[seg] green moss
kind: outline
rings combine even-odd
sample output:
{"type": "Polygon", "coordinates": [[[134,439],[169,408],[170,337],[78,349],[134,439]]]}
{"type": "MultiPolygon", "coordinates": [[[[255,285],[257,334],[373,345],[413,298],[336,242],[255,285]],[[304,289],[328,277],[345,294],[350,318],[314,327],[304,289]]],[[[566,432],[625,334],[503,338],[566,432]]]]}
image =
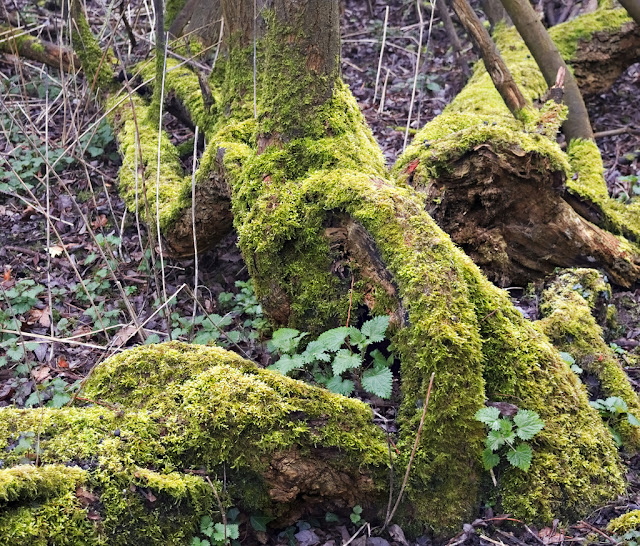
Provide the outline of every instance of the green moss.
{"type": "Polygon", "coordinates": [[[153,229],[156,224],[156,188],[159,188],[159,222],[161,231],[170,226],[190,204],[191,188],[191,177],[184,175],[177,150],[163,130],[158,144],[158,127],[149,121],[149,107],[139,97],[110,99],[107,105],[110,111],[110,123],[114,127],[123,161],[119,174],[119,190],[131,212],[138,210],[141,217],[146,219],[148,225],[153,229]],[[160,150],[160,160],[161,172],[158,180],[158,146],[160,150]],[[140,159],[140,149],[143,155],[140,159]]]}
{"type": "Polygon", "coordinates": [[[607,532],[617,535],[623,535],[627,532],[640,529],[640,510],[633,510],[611,520],[607,526],[607,532]]]}
{"type": "MultiPolygon", "coordinates": [[[[103,406],[77,408],[30,410],[1,409],[0,414],[0,449],[5,469],[0,471],[0,502],[11,502],[11,508],[0,520],[17,537],[40,537],[61,523],[53,512],[45,517],[42,511],[60,505],[62,517],[73,520],[100,544],[186,544],[201,517],[217,506],[211,485],[197,475],[190,475],[184,470],[205,468],[211,475],[226,473],[229,503],[254,510],[270,511],[269,458],[281,453],[313,458],[313,451],[319,450],[318,460],[344,479],[363,480],[360,501],[367,503],[376,492],[365,476],[386,474],[388,452],[384,434],[372,422],[371,410],[359,401],[351,400],[265,370],[219,348],[172,343],[135,348],[110,359],[99,366],[84,389],[85,398],[122,405],[122,410],[110,410],[103,406]],[[39,456],[42,467],[18,466],[26,453],[16,453],[17,440],[25,431],[40,431],[39,456]],[[71,462],[83,465],[84,470],[59,465],[71,462]],[[92,520],[87,518],[89,508],[99,515],[92,520]],[[77,492],[79,485],[89,493],[82,496],[77,492]]],[[[222,485],[212,481],[223,498],[222,485]]],[[[285,511],[288,503],[282,502],[279,509],[285,511]]]]}
{"type": "Polygon", "coordinates": [[[167,0],[165,7],[165,30],[168,30],[171,25],[176,17],[184,7],[186,0],[167,0]]]}
{"type": "Polygon", "coordinates": [[[72,6],[73,21],[72,30],[72,40],[74,49],[80,60],[87,79],[91,86],[92,91],[96,92],[100,89],[104,94],[114,90],[116,85],[113,75],[113,69],[117,62],[111,50],[103,52],[98,42],[92,33],[86,18],[78,1],[73,1],[72,6]]]}
{"type": "MultiPolygon", "coordinates": [[[[537,323],[541,331],[545,333],[559,350],[570,353],[578,365],[597,381],[599,397],[617,396],[625,400],[630,412],[640,418],[640,402],[625,373],[610,347],[604,342],[602,330],[592,313],[597,303],[609,301],[611,291],[599,272],[587,268],[564,272],[543,292],[540,310],[544,318],[537,323]]],[[[637,451],[640,446],[640,429],[624,421],[616,425],[628,450],[637,451]]]]}

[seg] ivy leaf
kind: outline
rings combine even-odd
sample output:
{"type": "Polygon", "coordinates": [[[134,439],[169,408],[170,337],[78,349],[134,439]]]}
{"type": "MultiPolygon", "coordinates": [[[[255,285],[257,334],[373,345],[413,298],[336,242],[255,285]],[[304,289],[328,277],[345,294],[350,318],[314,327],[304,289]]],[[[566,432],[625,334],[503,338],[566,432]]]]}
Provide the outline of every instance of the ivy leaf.
{"type": "Polygon", "coordinates": [[[482,453],[482,460],[485,470],[489,470],[493,468],[499,464],[500,459],[499,455],[495,454],[490,448],[486,448],[482,453]]]}
{"type": "Polygon", "coordinates": [[[353,392],[354,388],[354,383],[349,380],[344,380],[339,376],[334,376],[326,385],[327,389],[334,393],[343,395],[348,396],[353,392]]]}
{"type": "Polygon", "coordinates": [[[347,370],[357,368],[362,364],[362,358],[360,354],[351,354],[347,349],[341,349],[336,355],[332,364],[332,369],[335,376],[339,376],[347,370]]]}
{"type": "Polygon", "coordinates": [[[474,418],[488,426],[493,430],[499,430],[500,426],[500,410],[495,407],[484,407],[475,412],[474,418]]]}
{"type": "Polygon", "coordinates": [[[253,516],[253,514],[250,518],[250,523],[253,529],[260,532],[266,532],[267,528],[267,524],[275,518],[268,516],[253,516]]]}
{"type": "Polygon", "coordinates": [[[392,389],[393,375],[390,369],[388,368],[366,370],[363,374],[362,379],[362,386],[364,390],[377,396],[384,399],[387,399],[391,397],[392,389]]]}
{"type": "Polygon", "coordinates": [[[530,467],[533,453],[531,447],[525,443],[520,443],[515,449],[508,452],[506,456],[510,464],[527,472],[530,467]]]}
{"type": "Polygon", "coordinates": [[[337,352],[342,346],[347,336],[350,332],[350,328],[346,327],[339,327],[327,331],[321,334],[316,341],[324,346],[325,350],[331,352],[337,352]]]}
{"type": "Polygon", "coordinates": [[[294,355],[292,356],[285,354],[278,361],[272,365],[268,367],[269,370],[276,371],[286,375],[295,369],[301,368],[304,364],[304,358],[300,355],[294,355]]]}
{"type": "Polygon", "coordinates": [[[368,338],[368,344],[383,341],[385,338],[385,333],[389,324],[390,317],[385,315],[376,317],[364,323],[360,331],[368,338]]]}
{"type": "Polygon", "coordinates": [[[529,410],[520,409],[514,417],[514,422],[517,426],[516,433],[518,437],[524,440],[528,440],[532,438],[544,428],[544,423],[536,412],[529,410]]]}

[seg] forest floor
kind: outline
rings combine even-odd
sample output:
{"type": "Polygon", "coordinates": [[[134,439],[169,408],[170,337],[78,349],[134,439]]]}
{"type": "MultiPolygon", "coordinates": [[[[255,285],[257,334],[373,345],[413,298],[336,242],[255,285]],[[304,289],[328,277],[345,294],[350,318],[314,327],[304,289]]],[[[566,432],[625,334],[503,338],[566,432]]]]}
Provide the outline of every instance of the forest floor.
{"type": "MultiPolygon", "coordinates": [[[[145,227],[126,209],[116,190],[119,159],[112,133],[89,98],[86,82],[11,56],[0,58],[0,265],[0,406],[60,406],[68,402],[82,380],[97,363],[129,346],[172,339],[222,344],[265,366],[274,360],[265,343],[272,332],[255,298],[234,234],[198,258],[197,266],[198,302],[191,296],[196,276],[195,260],[165,260],[162,272],[151,263],[145,227]],[[58,161],[47,177],[43,157],[58,161]],[[135,334],[133,315],[145,325],[142,334],[135,334]],[[167,300],[162,295],[159,278],[164,278],[167,300]],[[53,219],[47,231],[46,215],[53,219]]],[[[467,81],[461,63],[472,64],[476,59],[468,44],[457,60],[436,11],[430,27],[430,12],[425,2],[422,66],[416,79],[415,98],[411,107],[419,29],[415,2],[397,0],[390,3],[385,54],[378,64],[386,2],[347,0],[343,16],[343,72],[390,165],[403,149],[408,113],[413,110],[408,139],[414,130],[440,113],[467,81]]],[[[596,511],[584,521],[541,530],[517,521],[505,522],[487,506],[450,544],[553,544],[565,542],[616,543],[602,530],[610,518],[640,506],[640,459],[628,460],[629,495],[596,511]]],[[[586,98],[595,132],[640,126],[640,65],[634,65],[604,94],[586,98]]],[[[631,129],[599,140],[611,195],[622,200],[640,192],[640,136],[631,129]]],[[[615,343],[634,385],[640,381],[640,369],[628,366],[626,351],[634,352],[640,343],[640,288],[622,291],[613,288],[620,325],[608,341],[615,343]]],[[[349,522],[330,523],[310,520],[268,538],[271,544],[339,544],[350,539],[357,527],[349,522]]],[[[15,4],[31,26],[39,25],[42,38],[56,42],[60,14],[21,0],[15,4]]],[[[536,289],[509,287],[517,306],[531,319],[537,318],[536,289]]],[[[546,18],[556,20],[565,16],[565,2],[545,1],[546,18]]],[[[95,31],[107,31],[101,6],[88,2],[95,31]]],[[[165,125],[178,141],[188,139],[189,133],[167,114],[165,125]]],[[[350,544],[404,544],[398,535],[374,540],[359,536],[350,544]]],[[[393,420],[394,408],[377,400],[376,411],[393,420]]],[[[139,29],[141,45],[150,36],[139,29]]],[[[421,536],[416,544],[428,544],[430,539],[421,536]]]]}

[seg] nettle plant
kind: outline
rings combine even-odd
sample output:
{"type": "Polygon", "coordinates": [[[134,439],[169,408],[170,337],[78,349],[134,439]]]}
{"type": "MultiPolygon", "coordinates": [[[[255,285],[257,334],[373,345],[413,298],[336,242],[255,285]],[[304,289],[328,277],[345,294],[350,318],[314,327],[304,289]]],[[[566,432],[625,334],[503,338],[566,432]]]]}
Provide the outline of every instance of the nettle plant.
{"type": "Polygon", "coordinates": [[[391,398],[393,374],[390,367],[393,362],[393,356],[385,357],[380,350],[376,349],[367,354],[367,350],[371,344],[383,341],[389,324],[389,316],[378,316],[364,323],[360,329],[351,326],[334,328],[323,333],[315,340],[310,342],[302,352],[298,351],[301,341],[309,334],[290,328],[283,328],[275,331],[269,343],[270,350],[280,352],[281,358],[268,368],[287,375],[297,371],[308,371],[316,383],[323,385],[332,392],[348,396],[354,392],[357,381],[364,391],[382,398],[391,398]]]}
{"type": "Polygon", "coordinates": [[[527,472],[532,462],[533,450],[526,441],[531,439],[544,428],[544,423],[535,411],[520,409],[513,417],[503,416],[497,407],[483,407],[475,413],[475,419],[485,424],[489,429],[485,442],[486,448],[482,454],[483,464],[486,470],[491,470],[499,464],[503,453],[511,465],[527,472]]]}
{"type": "Polygon", "coordinates": [[[603,420],[606,424],[614,440],[619,447],[623,444],[621,436],[617,429],[618,424],[625,418],[629,424],[633,426],[640,426],[640,421],[634,414],[630,413],[626,401],[620,397],[616,396],[612,396],[605,399],[599,399],[588,402],[591,406],[598,410],[603,420]]]}

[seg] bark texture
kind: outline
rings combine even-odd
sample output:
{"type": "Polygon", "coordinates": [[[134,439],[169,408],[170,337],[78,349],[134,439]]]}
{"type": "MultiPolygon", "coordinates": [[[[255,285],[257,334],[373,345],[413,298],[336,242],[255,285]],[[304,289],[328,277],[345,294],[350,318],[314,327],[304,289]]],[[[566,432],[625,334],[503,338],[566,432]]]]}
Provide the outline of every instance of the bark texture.
{"type": "Polygon", "coordinates": [[[586,108],[577,84],[553,41],[542,24],[538,15],[528,1],[518,0],[502,0],[502,3],[528,48],[535,59],[549,87],[554,85],[559,70],[563,69],[565,73],[565,101],[569,109],[569,116],[562,126],[568,141],[575,138],[588,139],[593,139],[593,133],[586,108]]]}

